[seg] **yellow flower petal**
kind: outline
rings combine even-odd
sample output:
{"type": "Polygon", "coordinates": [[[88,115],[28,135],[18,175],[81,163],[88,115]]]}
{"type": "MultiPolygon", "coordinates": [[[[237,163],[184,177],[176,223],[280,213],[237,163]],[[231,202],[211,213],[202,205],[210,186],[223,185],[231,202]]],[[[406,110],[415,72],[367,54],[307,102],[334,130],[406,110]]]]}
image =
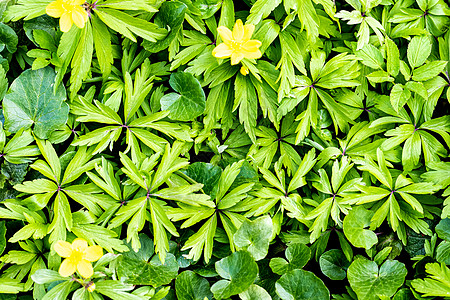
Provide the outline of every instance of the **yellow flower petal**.
{"type": "Polygon", "coordinates": [[[243,41],[249,41],[255,29],[255,26],[252,24],[248,24],[244,25],[244,34],[243,41]]]}
{"type": "Polygon", "coordinates": [[[248,75],[249,71],[249,69],[245,66],[243,65],[240,69],[240,73],[244,76],[248,75]]]}
{"type": "Polygon", "coordinates": [[[220,58],[227,58],[231,56],[233,51],[232,50],[229,46],[224,43],[221,43],[213,49],[212,55],[215,57],[220,58]]]}
{"type": "Polygon", "coordinates": [[[69,259],[65,259],[61,264],[59,268],[59,274],[64,277],[67,277],[73,274],[76,270],[77,265],[72,261],[69,259]]]}
{"type": "Polygon", "coordinates": [[[233,36],[231,30],[223,26],[219,26],[217,29],[218,32],[222,40],[226,43],[231,43],[233,36]]]}
{"type": "Polygon", "coordinates": [[[247,52],[253,52],[258,51],[258,48],[263,44],[258,40],[249,40],[242,45],[242,49],[247,52]]]}
{"type": "Polygon", "coordinates": [[[72,16],[71,16],[73,21],[78,28],[83,28],[88,19],[87,13],[83,8],[78,6],[78,7],[73,10],[72,12],[72,16]]]}
{"type": "Polygon", "coordinates": [[[93,268],[90,262],[87,261],[82,259],[82,260],[79,261],[76,267],[76,268],[80,274],[83,278],[88,278],[92,276],[93,274],[93,268]]]}
{"type": "Polygon", "coordinates": [[[71,0],[73,1],[69,1],[71,5],[77,5],[79,6],[85,3],[85,0],[71,0]]]}
{"type": "Polygon", "coordinates": [[[241,52],[233,52],[231,55],[231,65],[235,65],[239,63],[244,57],[244,54],[241,52]]]}
{"type": "Polygon", "coordinates": [[[60,28],[62,32],[67,32],[71,29],[73,22],[70,14],[66,13],[63,13],[60,19],[60,28]]]}
{"type": "Polygon", "coordinates": [[[65,11],[65,10],[59,1],[54,1],[47,5],[46,10],[46,12],[49,16],[57,18],[61,17],[61,16],[65,11]]]}
{"type": "Polygon", "coordinates": [[[72,249],[77,249],[83,251],[88,248],[88,244],[86,240],[80,238],[76,238],[72,243],[72,249]]]}
{"type": "Polygon", "coordinates": [[[243,49],[242,54],[245,58],[252,59],[257,59],[261,58],[262,54],[260,50],[253,51],[249,52],[251,51],[244,51],[243,49]]]}
{"type": "Polygon", "coordinates": [[[239,19],[238,19],[235,24],[233,28],[233,38],[235,41],[236,42],[242,42],[244,35],[244,27],[242,21],[239,19]]]}
{"type": "Polygon", "coordinates": [[[58,241],[54,244],[54,249],[58,255],[64,258],[70,257],[70,256],[72,252],[72,248],[71,244],[65,241],[60,241],[62,240],[58,241]]]}
{"type": "Polygon", "coordinates": [[[86,249],[83,256],[83,259],[88,261],[91,262],[97,261],[99,259],[103,256],[103,250],[101,246],[95,245],[96,246],[91,246],[86,249]]]}

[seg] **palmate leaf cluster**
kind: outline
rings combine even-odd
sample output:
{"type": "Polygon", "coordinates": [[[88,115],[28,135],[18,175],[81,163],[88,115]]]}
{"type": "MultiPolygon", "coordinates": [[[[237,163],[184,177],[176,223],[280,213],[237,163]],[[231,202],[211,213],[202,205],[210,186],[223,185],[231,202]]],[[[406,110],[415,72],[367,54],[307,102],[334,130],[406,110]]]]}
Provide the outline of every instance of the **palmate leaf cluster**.
{"type": "Polygon", "coordinates": [[[280,299],[375,299],[450,299],[450,75],[450,9],[445,0],[267,0],[87,1],[84,6],[90,16],[84,27],[61,32],[57,21],[44,13],[51,0],[8,0],[0,3],[0,101],[0,299],[88,300],[225,299],[259,300],[280,299]],[[232,29],[237,19],[256,26],[252,38],[260,41],[261,59],[243,59],[238,66],[212,55],[213,49],[222,42],[217,29],[220,25],[232,29]],[[76,237],[103,248],[105,253],[94,265],[92,278],[63,277],[57,272],[62,261],[53,247],[58,240],[72,242],[76,237]]]}

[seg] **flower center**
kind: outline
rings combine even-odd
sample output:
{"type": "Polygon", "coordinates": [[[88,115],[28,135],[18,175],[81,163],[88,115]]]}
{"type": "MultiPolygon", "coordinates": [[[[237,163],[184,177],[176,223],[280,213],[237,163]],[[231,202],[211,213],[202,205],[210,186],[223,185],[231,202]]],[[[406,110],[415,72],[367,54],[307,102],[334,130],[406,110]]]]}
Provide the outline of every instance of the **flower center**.
{"type": "Polygon", "coordinates": [[[80,249],[73,249],[70,258],[70,260],[74,262],[78,262],[82,260],[83,258],[84,251],[80,249]]]}
{"type": "Polygon", "coordinates": [[[231,43],[231,47],[233,50],[234,51],[240,51],[241,49],[242,43],[234,40],[232,40],[231,43]]]}

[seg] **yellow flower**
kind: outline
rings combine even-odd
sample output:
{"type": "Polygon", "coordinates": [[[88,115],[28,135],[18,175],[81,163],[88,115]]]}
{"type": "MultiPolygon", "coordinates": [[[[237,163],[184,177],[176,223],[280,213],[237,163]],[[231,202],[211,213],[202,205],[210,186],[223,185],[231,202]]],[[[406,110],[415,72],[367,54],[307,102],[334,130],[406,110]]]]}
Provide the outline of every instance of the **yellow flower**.
{"type": "Polygon", "coordinates": [[[216,58],[226,58],[231,57],[231,64],[234,65],[238,64],[243,58],[253,59],[257,59],[263,56],[259,48],[262,44],[259,40],[250,40],[255,28],[254,24],[249,24],[243,25],[242,21],[239,18],[236,22],[232,31],[223,26],[218,26],[217,31],[224,42],[215,47],[212,53],[216,58]]]}
{"type": "Polygon", "coordinates": [[[57,18],[60,18],[60,27],[62,32],[68,32],[71,28],[74,22],[78,28],[83,28],[85,24],[88,20],[88,15],[84,8],[81,5],[85,3],[85,0],[56,0],[47,5],[46,9],[46,13],[50,16],[57,18]]]}
{"type": "Polygon", "coordinates": [[[93,268],[91,262],[97,261],[103,254],[103,249],[99,246],[89,246],[88,248],[88,243],[84,239],[78,238],[71,244],[65,241],[57,241],[54,246],[54,249],[60,257],[66,258],[61,264],[59,270],[59,274],[64,277],[70,276],[77,270],[83,278],[90,278],[93,274],[93,268]]]}

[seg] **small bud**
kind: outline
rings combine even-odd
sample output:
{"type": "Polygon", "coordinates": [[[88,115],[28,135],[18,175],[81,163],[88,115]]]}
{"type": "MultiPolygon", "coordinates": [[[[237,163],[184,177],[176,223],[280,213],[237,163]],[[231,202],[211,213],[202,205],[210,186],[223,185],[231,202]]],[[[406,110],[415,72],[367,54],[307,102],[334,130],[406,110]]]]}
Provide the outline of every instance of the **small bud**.
{"type": "Polygon", "coordinates": [[[87,285],[87,289],[89,292],[93,292],[94,291],[96,287],[95,283],[91,282],[87,285]]]}
{"type": "Polygon", "coordinates": [[[244,65],[240,68],[240,73],[244,76],[245,76],[249,73],[249,69],[244,65]]]}

